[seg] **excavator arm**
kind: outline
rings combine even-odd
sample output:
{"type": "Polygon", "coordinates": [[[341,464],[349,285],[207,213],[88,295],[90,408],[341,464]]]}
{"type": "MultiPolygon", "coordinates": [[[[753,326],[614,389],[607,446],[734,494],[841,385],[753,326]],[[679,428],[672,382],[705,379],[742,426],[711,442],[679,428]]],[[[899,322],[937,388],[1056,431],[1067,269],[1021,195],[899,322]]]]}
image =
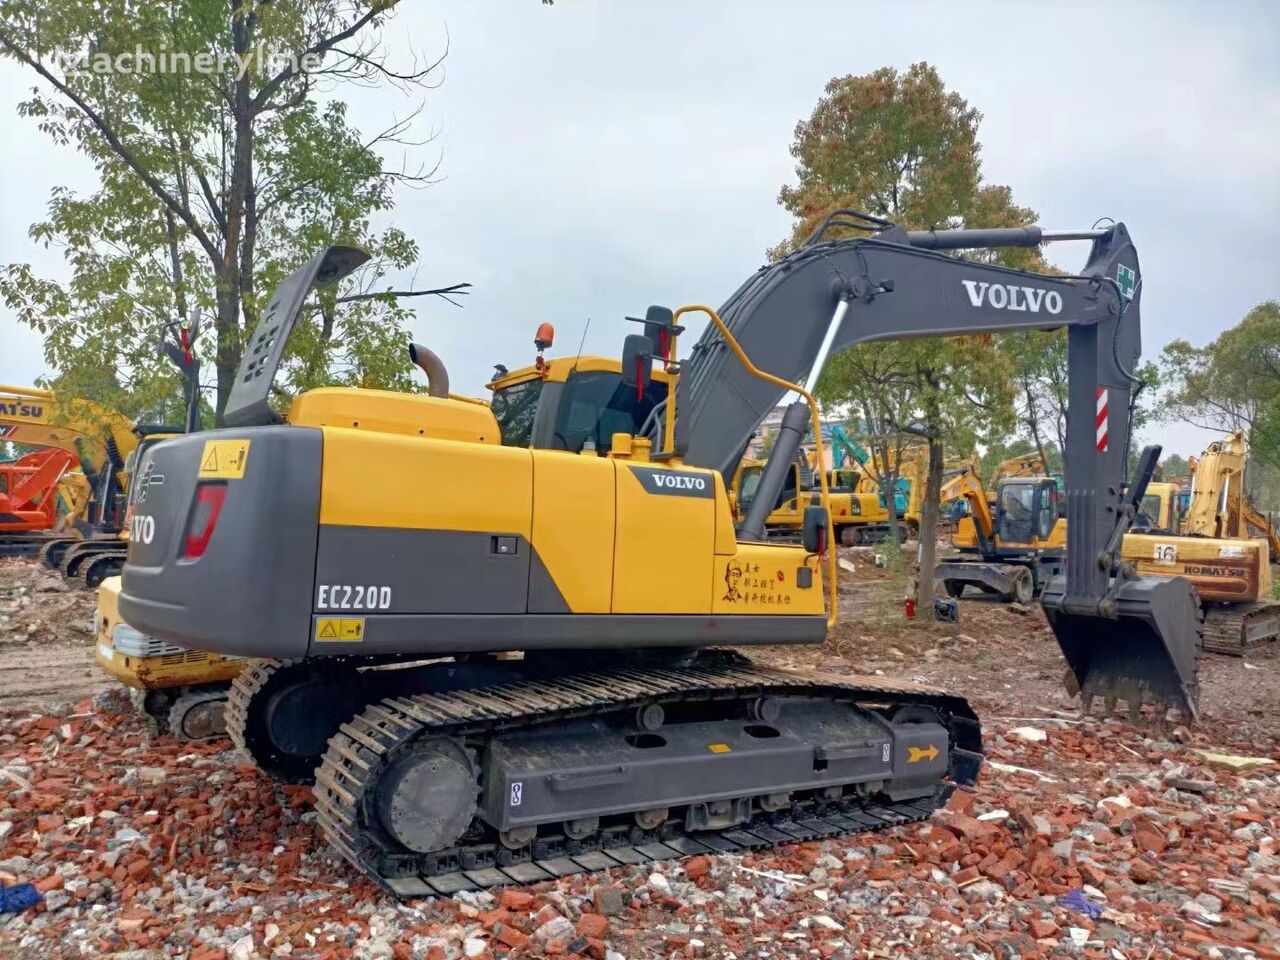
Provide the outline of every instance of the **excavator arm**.
{"type": "Polygon", "coordinates": [[[84,399],[63,400],[48,390],[0,384],[0,439],[31,446],[52,447],[70,452],[78,458],[83,471],[88,475],[98,473],[113,457],[108,448],[114,447],[121,463],[137,444],[132,419],[84,399]]]}
{"type": "Polygon", "coordinates": [[[1011,477],[1041,476],[1047,474],[1047,466],[1043,458],[1037,453],[1032,453],[1010,458],[1000,463],[995,472],[992,482],[993,486],[998,485],[1001,480],[1011,477]]]}
{"type": "Polygon", "coordinates": [[[1243,505],[1244,521],[1249,528],[1256,531],[1259,536],[1265,537],[1268,542],[1272,563],[1280,563],[1280,533],[1268,518],[1246,501],[1243,505]]]}
{"type": "MultiPolygon", "coordinates": [[[[1140,267],[1126,226],[1052,234],[1033,227],[983,230],[908,231],[860,214],[842,213],[829,218],[799,250],[757,272],[732,295],[719,314],[742,351],[765,365],[767,373],[812,391],[829,354],[855,344],[892,339],[1068,328],[1067,506],[1068,540],[1066,575],[1045,591],[1045,611],[1087,701],[1095,695],[1126,700],[1132,709],[1146,701],[1196,711],[1195,654],[1199,644],[1197,603],[1187,583],[1165,578],[1141,578],[1118,560],[1119,541],[1132,518],[1146,481],[1126,487],[1130,402],[1140,348],[1140,267]],[[1048,276],[966,260],[940,251],[1037,246],[1047,241],[1092,240],[1088,261],[1078,276],[1048,276]],[[850,226],[874,232],[866,238],[823,240],[830,226],[850,226]]],[[[690,463],[730,474],[755,428],[785,394],[785,389],[748,371],[715,325],[701,336],[680,374],[672,452],[690,463]]],[[[764,515],[807,429],[810,414],[802,400],[788,405],[754,502],[738,528],[742,538],[762,537],[764,515]]]]}
{"type": "Polygon", "coordinates": [[[967,467],[950,481],[949,492],[953,499],[962,498],[967,502],[981,551],[984,556],[993,555],[996,532],[995,522],[985,488],[976,471],[971,467],[967,467]]]}

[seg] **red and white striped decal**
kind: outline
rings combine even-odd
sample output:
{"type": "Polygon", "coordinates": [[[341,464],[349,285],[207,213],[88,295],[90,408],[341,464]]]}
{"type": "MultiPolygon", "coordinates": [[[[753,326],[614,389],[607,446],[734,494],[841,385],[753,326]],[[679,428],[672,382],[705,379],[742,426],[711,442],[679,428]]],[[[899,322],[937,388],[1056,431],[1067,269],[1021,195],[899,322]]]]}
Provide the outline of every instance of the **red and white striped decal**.
{"type": "Polygon", "coordinates": [[[1105,453],[1108,449],[1108,388],[1098,387],[1096,391],[1096,450],[1105,453]]]}

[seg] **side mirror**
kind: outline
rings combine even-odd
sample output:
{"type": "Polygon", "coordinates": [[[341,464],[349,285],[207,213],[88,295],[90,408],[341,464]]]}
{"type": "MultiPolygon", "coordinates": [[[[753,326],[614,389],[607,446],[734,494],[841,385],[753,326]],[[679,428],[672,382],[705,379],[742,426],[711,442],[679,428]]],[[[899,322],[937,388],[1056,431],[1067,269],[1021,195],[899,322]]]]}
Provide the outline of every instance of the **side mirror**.
{"type": "Polygon", "coordinates": [[[802,538],[802,544],[807,552],[813,554],[825,553],[827,529],[827,511],[820,505],[813,504],[806,507],[803,515],[802,538]]]}
{"type": "Polygon", "coordinates": [[[623,383],[627,386],[636,388],[640,394],[650,383],[654,348],[653,342],[646,335],[635,334],[625,337],[621,361],[621,375],[623,383]]]}

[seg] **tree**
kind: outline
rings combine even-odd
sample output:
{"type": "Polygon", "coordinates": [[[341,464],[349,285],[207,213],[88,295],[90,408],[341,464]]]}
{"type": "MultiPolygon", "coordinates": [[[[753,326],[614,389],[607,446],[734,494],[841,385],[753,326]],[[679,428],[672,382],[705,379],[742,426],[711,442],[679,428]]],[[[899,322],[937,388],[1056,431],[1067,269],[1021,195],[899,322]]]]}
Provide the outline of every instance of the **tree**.
{"type": "Polygon", "coordinates": [[[1169,454],[1160,464],[1161,476],[1167,481],[1172,478],[1189,476],[1190,472],[1189,461],[1177,454],[1169,454]]]}
{"type": "Polygon", "coordinates": [[[1195,347],[1185,340],[1175,340],[1165,347],[1160,360],[1161,375],[1167,384],[1163,417],[1222,432],[1243,428],[1248,436],[1252,458],[1280,468],[1280,301],[1270,300],[1256,306],[1237,324],[1203,347],[1195,347]]]}
{"type": "MultiPolygon", "coordinates": [[[[920,62],[902,73],[887,67],[865,75],[831,79],[810,118],[797,124],[791,152],[796,159],[797,185],[782,187],[778,201],[796,218],[790,238],[770,253],[781,256],[800,244],[829,212],[844,208],[863,210],[911,229],[1017,226],[1035,223],[1035,212],[1015,204],[1009,187],[983,183],[977,127],[982,116],[958,94],[947,90],[935,68],[920,62]]],[[[936,530],[945,445],[968,451],[977,438],[1006,435],[1013,427],[1012,358],[994,339],[986,337],[904,341],[859,345],[831,359],[818,387],[822,401],[848,404],[865,418],[873,446],[902,448],[912,436],[929,444],[929,468],[920,526],[921,554],[917,601],[922,610],[932,609],[936,530]]],[[[1010,249],[968,254],[973,258],[1024,269],[1043,267],[1038,250],[1010,249]]]]}
{"type": "Polygon", "coordinates": [[[417,245],[399,229],[373,230],[370,217],[392,207],[395,186],[426,184],[433,171],[422,166],[387,168],[380,154],[386,147],[421,147],[407,136],[416,111],[379,133],[364,135],[348,121],[346,105],[332,94],[344,84],[387,85],[412,93],[430,84],[435,63],[389,66],[379,40],[396,0],[284,0],[267,4],[238,0],[186,0],[180,4],[135,4],[125,16],[115,7],[60,0],[0,0],[0,54],[26,66],[43,81],[21,108],[57,146],[69,146],[87,155],[99,173],[100,189],[88,198],[55,189],[46,219],[31,229],[37,241],[63,246],[73,276],[65,285],[39,277],[24,264],[11,265],[0,274],[0,294],[22,320],[46,335],[46,357],[68,384],[93,388],[93,367],[112,367],[123,393],[145,400],[173,393],[174,376],[153,360],[157,325],[200,309],[213,316],[204,350],[216,374],[216,412],[222,414],[240,358],[242,341],[276,282],[327,243],[344,242],[369,248],[375,263],[340,293],[328,293],[290,349],[285,391],[331,381],[401,387],[410,383],[400,333],[407,314],[380,279],[416,261],[417,245]]]}

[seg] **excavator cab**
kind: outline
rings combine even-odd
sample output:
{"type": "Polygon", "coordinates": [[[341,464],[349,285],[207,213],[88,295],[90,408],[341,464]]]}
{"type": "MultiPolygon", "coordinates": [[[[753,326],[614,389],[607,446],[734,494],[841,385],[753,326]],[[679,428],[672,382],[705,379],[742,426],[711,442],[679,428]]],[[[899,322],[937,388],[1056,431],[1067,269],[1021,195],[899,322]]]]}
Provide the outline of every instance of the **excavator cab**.
{"type": "Polygon", "coordinates": [[[640,390],[624,383],[618,359],[589,356],[544,360],[541,367],[529,367],[509,373],[489,383],[492,393],[491,408],[498,423],[504,446],[562,450],[578,453],[593,449],[600,455],[607,454],[613,433],[639,434],[648,417],[667,398],[668,376],[658,369],[640,390]]]}
{"type": "Polygon", "coordinates": [[[997,511],[997,533],[1001,546],[1038,544],[1049,541],[1059,514],[1057,483],[1050,477],[1033,477],[1004,480],[999,487],[997,511]]]}

